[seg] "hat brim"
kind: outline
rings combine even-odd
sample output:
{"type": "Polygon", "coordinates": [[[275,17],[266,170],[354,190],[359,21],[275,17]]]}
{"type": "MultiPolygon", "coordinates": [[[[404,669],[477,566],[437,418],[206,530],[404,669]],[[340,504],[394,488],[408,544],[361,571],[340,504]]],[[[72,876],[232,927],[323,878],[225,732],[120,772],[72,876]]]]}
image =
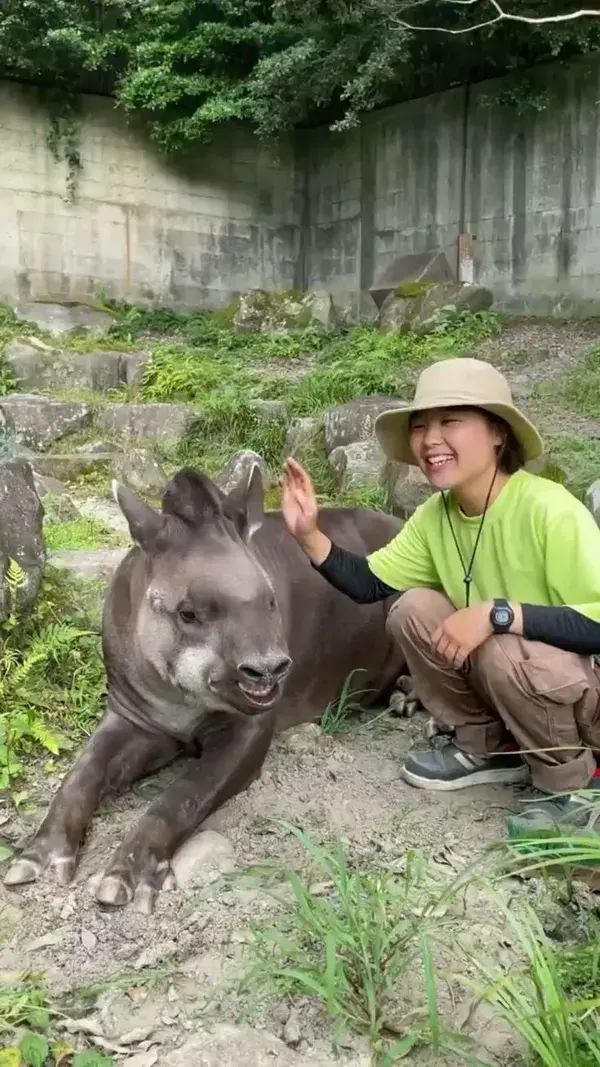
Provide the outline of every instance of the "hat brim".
{"type": "MultiPolygon", "coordinates": [[[[410,446],[410,417],[418,411],[425,409],[421,406],[409,405],[401,408],[394,408],[380,414],[375,421],[374,431],[382,450],[389,459],[412,465],[418,465],[410,446]]],[[[504,419],[511,428],[523,451],[524,461],[529,463],[540,458],[544,452],[544,443],[537,429],[517,408],[508,405],[479,402],[476,406],[504,419]]],[[[443,404],[428,406],[427,410],[436,407],[466,407],[464,398],[456,398],[455,405],[446,397],[443,404]]]]}

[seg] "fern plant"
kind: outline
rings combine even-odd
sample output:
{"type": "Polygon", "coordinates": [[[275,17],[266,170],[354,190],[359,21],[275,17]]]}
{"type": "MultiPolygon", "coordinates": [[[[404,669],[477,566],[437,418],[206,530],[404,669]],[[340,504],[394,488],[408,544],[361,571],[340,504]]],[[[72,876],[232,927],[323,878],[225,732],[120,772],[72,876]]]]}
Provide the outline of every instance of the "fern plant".
{"type": "Polygon", "coordinates": [[[73,680],[77,677],[76,668],[81,662],[81,645],[85,642],[90,653],[91,695],[99,697],[102,675],[97,635],[66,620],[50,619],[41,622],[33,616],[27,625],[18,607],[18,593],[27,583],[27,576],[16,560],[10,560],[5,578],[8,616],[0,626],[2,649],[0,656],[0,789],[7,789],[23,774],[24,759],[42,751],[54,756],[71,747],[72,741],[58,724],[60,719],[68,719],[67,710],[70,704],[76,706],[72,693],[73,680]]]}

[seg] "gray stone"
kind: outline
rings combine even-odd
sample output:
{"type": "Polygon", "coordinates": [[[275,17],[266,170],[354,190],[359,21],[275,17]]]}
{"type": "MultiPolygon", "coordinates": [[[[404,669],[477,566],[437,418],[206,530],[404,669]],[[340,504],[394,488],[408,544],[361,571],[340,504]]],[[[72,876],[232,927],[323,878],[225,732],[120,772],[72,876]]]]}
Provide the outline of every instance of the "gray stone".
{"type": "Polygon", "coordinates": [[[375,420],[380,413],[405,404],[405,400],[388,396],[379,396],[375,395],[356,398],[344,404],[334,406],[326,410],[323,417],[324,437],[325,449],[328,454],[337,447],[368,440],[373,436],[375,420]]]}
{"type": "MultiPolygon", "coordinates": [[[[209,1029],[203,1030],[198,1027],[193,1037],[186,1041],[184,1045],[162,1057],[163,1067],[236,1067],[271,1067],[275,1064],[279,1067],[331,1067],[332,1057],[329,1049],[309,1048],[305,1053],[290,1048],[279,1038],[267,1031],[254,1029],[248,1025],[237,1026],[227,1023],[217,1023],[209,1029]]],[[[346,1055],[342,1054],[335,1062],[341,1067],[369,1067],[372,1058],[368,1052],[354,1051],[346,1055]]]]}
{"type": "Polygon", "coordinates": [[[596,479],[588,489],[585,496],[585,503],[597,522],[600,526],[600,479],[596,479]]]}
{"type": "Polygon", "coordinates": [[[46,554],[43,536],[43,507],[36,492],[31,467],[27,460],[18,458],[0,460],[0,573],[3,577],[0,587],[0,619],[6,619],[11,606],[4,577],[10,560],[16,561],[24,572],[26,580],[16,594],[16,605],[23,610],[32,604],[39,591],[46,560],[46,554]]]}
{"type": "Polygon", "coordinates": [[[452,269],[445,253],[439,250],[429,250],[424,252],[410,253],[396,258],[382,273],[371,288],[370,293],[377,307],[381,308],[384,301],[391,292],[403,289],[424,292],[430,286],[436,283],[454,281],[455,273],[452,269]]]}
{"type": "Polygon", "coordinates": [[[117,446],[109,442],[101,441],[94,441],[78,446],[73,451],[78,454],[88,455],[103,454],[112,452],[115,453],[119,451],[117,446]]]}
{"type": "Polygon", "coordinates": [[[145,370],[151,358],[151,353],[147,351],[122,353],[122,367],[121,372],[123,381],[126,386],[133,390],[139,389],[145,370]]]}
{"type": "Polygon", "coordinates": [[[287,455],[297,457],[305,447],[310,445],[317,440],[321,432],[323,424],[322,418],[312,417],[304,417],[295,419],[291,422],[286,435],[285,446],[285,451],[287,455]]]}
{"type": "Polygon", "coordinates": [[[80,514],[88,518],[100,521],[116,532],[123,535],[129,540],[131,539],[128,523],[115,501],[100,499],[89,499],[77,500],[77,507],[80,514]]]}
{"type": "Polygon", "coordinates": [[[58,550],[48,554],[48,562],[53,566],[68,571],[74,578],[97,579],[107,579],[111,578],[119,564],[131,547],[91,550],[58,550]]]}
{"type": "Polygon", "coordinates": [[[354,442],[350,444],[339,446],[330,453],[329,460],[339,485],[344,490],[354,490],[380,484],[386,461],[385,456],[375,438],[370,440],[354,442]]]}
{"type": "Polygon", "coordinates": [[[112,431],[142,438],[180,439],[184,437],[189,420],[195,414],[193,406],[186,404],[152,403],[140,404],[108,404],[97,413],[97,425],[112,431]]]}
{"type": "Polygon", "coordinates": [[[249,405],[264,422],[272,422],[281,421],[285,418],[286,412],[285,402],[281,400],[269,400],[257,398],[249,401],[249,405]]]}
{"type": "Polygon", "coordinates": [[[397,291],[390,292],[383,302],[380,313],[379,322],[380,329],[385,332],[393,331],[404,332],[412,331],[418,334],[426,334],[435,330],[445,309],[451,308],[457,311],[467,310],[473,313],[489,309],[493,303],[493,293],[484,287],[449,281],[434,285],[421,292],[417,289],[413,295],[403,295],[397,291]]]}
{"type": "Polygon", "coordinates": [[[379,310],[372,296],[368,291],[350,290],[340,290],[331,294],[338,324],[345,326],[351,326],[360,324],[367,325],[373,325],[377,323],[379,315],[379,310]]]}
{"type": "Polygon", "coordinates": [[[301,293],[294,291],[280,291],[272,292],[260,289],[248,291],[240,297],[233,319],[233,328],[242,332],[285,332],[304,329],[317,323],[327,329],[335,328],[337,317],[331,294],[321,291],[301,293]]]}
{"type": "Polygon", "coordinates": [[[111,477],[126,485],[135,492],[155,494],[161,494],[164,489],[167,479],[165,472],[153,456],[148,450],[141,449],[125,454],[120,454],[115,457],[110,469],[111,477]]]}
{"type": "Polygon", "coordinates": [[[422,471],[416,466],[388,460],[385,466],[382,476],[382,482],[387,492],[387,505],[392,514],[399,518],[408,519],[420,504],[424,502],[431,494],[431,487],[422,471]]]}
{"type": "Polygon", "coordinates": [[[194,889],[213,881],[222,873],[231,873],[235,868],[235,864],[233,847],[228,839],[214,830],[205,830],[191,837],[174,855],[171,866],[179,889],[194,889]]]}
{"type": "Polygon", "coordinates": [[[84,330],[94,337],[102,337],[113,324],[115,320],[111,314],[104,311],[100,311],[83,304],[71,304],[67,305],[35,301],[19,304],[14,310],[15,316],[23,321],[32,322],[39,328],[56,336],[63,336],[74,330],[84,330]]]}
{"type": "Polygon", "coordinates": [[[245,483],[254,464],[258,463],[261,473],[264,487],[267,488],[270,482],[270,476],[268,467],[263,457],[259,454],[251,450],[242,450],[233,454],[221,472],[215,479],[217,486],[227,495],[240,485],[245,483]]]}
{"type": "Polygon", "coordinates": [[[23,345],[19,342],[12,342],[7,349],[7,358],[11,369],[23,390],[66,389],[87,389],[102,393],[118,388],[121,384],[121,353],[108,351],[89,352],[85,353],[72,352],[41,351],[28,345],[23,345]]]}
{"type": "Polygon", "coordinates": [[[68,494],[68,489],[62,482],[50,476],[45,476],[38,474],[34,469],[33,473],[34,485],[38,495],[41,499],[48,494],[57,495],[68,494]]]}
{"type": "Polygon", "coordinates": [[[112,452],[103,454],[79,454],[63,453],[55,454],[49,453],[36,456],[31,461],[36,474],[53,478],[64,481],[69,481],[91,473],[105,471],[107,475],[116,456],[112,452]]]}
{"type": "Polygon", "coordinates": [[[12,422],[16,438],[20,443],[35,449],[44,447],[70,434],[78,432],[89,426],[92,421],[92,408],[83,402],[53,400],[48,397],[30,394],[13,393],[0,398],[0,407],[12,422]]]}
{"type": "Polygon", "coordinates": [[[43,499],[44,515],[44,526],[49,523],[55,524],[69,522],[80,518],[80,513],[71,497],[65,491],[57,494],[49,493],[45,494],[43,499]]]}

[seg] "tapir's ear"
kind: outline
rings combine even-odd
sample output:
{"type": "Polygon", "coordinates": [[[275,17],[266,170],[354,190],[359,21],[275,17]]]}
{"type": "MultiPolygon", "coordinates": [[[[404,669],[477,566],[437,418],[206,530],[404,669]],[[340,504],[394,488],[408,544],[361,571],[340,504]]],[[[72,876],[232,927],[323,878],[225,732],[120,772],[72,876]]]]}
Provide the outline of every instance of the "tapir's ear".
{"type": "Polygon", "coordinates": [[[164,526],[164,517],[152,507],[141,500],[128,488],[113,480],[112,485],[113,495],[128,524],[132,539],[145,550],[151,550],[164,526]]]}
{"type": "Polygon", "coordinates": [[[260,465],[255,461],[250,468],[246,480],[230,492],[226,498],[224,509],[233,519],[242,537],[248,541],[264,522],[264,489],[260,465]]]}

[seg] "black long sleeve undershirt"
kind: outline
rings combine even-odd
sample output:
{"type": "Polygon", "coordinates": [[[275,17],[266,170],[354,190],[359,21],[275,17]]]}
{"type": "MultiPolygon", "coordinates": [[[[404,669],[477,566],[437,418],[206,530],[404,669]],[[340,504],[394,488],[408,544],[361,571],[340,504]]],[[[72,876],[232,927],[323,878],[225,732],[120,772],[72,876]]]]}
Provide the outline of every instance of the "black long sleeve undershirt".
{"type": "MultiPolygon", "coordinates": [[[[522,604],[523,622],[523,636],[528,640],[536,640],[566,651],[570,651],[580,655],[600,655],[600,623],[594,621],[567,606],[550,606],[522,604]]],[[[352,553],[333,544],[329,554],[322,564],[313,566],[333,586],[358,603],[373,603],[402,592],[381,581],[370,569],[366,557],[352,553]]]]}

